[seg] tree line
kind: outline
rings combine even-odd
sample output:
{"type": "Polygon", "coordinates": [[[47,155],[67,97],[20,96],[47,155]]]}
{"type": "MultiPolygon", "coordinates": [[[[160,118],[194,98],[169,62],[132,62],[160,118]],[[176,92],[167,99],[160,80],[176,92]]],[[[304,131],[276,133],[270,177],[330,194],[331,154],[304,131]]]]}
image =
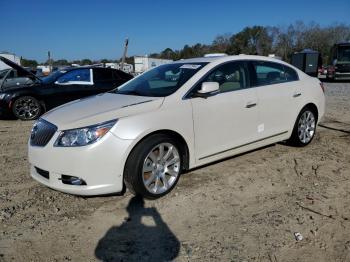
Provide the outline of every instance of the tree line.
{"type": "Polygon", "coordinates": [[[257,26],[247,27],[235,34],[228,33],[217,36],[209,45],[198,43],[191,46],[186,44],[181,50],[173,50],[169,48],[164,49],[163,52],[151,54],[150,57],[176,60],[194,57],[200,57],[208,53],[225,53],[229,55],[246,54],[253,54],[263,55],[274,54],[281,57],[285,61],[290,62],[292,54],[306,49],[312,49],[321,53],[324,62],[328,63],[332,46],[336,43],[350,41],[350,26],[345,24],[334,24],[323,27],[316,23],[305,24],[301,20],[287,26],[266,26],[257,26]]]}
{"type": "MultiPolygon", "coordinates": [[[[337,23],[327,26],[323,26],[314,22],[306,24],[300,20],[287,26],[257,26],[246,27],[238,33],[232,34],[228,33],[219,35],[213,40],[211,44],[203,44],[199,43],[192,45],[185,45],[182,49],[174,50],[170,48],[166,48],[159,53],[152,53],[149,57],[176,60],[197,57],[201,57],[209,53],[225,53],[229,55],[246,54],[254,54],[263,55],[274,54],[280,57],[285,61],[290,62],[292,54],[307,48],[315,50],[321,53],[324,62],[326,65],[329,61],[331,47],[336,43],[350,41],[350,26],[346,24],[337,23]]],[[[68,66],[72,64],[87,65],[91,64],[115,62],[120,62],[120,60],[103,59],[96,61],[86,59],[69,61],[65,59],[52,60],[53,66],[68,66]]],[[[36,67],[39,63],[34,60],[27,60],[22,58],[22,65],[30,67],[36,67]]],[[[133,64],[133,57],[126,57],[126,63],[133,64]]],[[[44,63],[49,64],[50,60],[44,63]]]]}

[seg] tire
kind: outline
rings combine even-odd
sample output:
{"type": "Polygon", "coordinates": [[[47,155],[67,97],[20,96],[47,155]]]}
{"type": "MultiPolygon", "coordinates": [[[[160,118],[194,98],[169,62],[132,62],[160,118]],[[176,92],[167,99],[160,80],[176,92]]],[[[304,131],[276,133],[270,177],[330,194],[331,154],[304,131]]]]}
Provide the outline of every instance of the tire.
{"type": "Polygon", "coordinates": [[[41,114],[43,110],[41,105],[39,101],[35,98],[31,96],[22,96],[24,97],[20,97],[15,100],[12,106],[12,111],[15,117],[21,120],[34,120],[38,118],[41,114]]]}
{"type": "Polygon", "coordinates": [[[155,134],[146,138],[137,145],[132,151],[127,160],[124,173],[124,181],[127,187],[134,195],[138,195],[150,199],[155,199],[163,196],[169,193],[174,188],[178,181],[183,167],[183,152],[177,140],[169,136],[162,134],[155,134]],[[159,153],[161,156],[159,159],[159,153]]]}
{"type": "Polygon", "coordinates": [[[290,145],[301,147],[308,145],[312,141],[314,137],[316,132],[317,120],[317,116],[315,111],[309,107],[304,107],[299,114],[295,123],[291,137],[288,141],[290,145]]]}

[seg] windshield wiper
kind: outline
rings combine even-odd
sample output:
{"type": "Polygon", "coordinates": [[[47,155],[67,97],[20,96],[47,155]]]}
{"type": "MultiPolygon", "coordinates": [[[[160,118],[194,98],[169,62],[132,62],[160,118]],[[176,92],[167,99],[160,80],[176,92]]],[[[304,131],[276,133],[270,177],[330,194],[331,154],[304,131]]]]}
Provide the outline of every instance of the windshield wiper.
{"type": "Polygon", "coordinates": [[[115,92],[116,94],[129,95],[144,96],[143,94],[142,94],[137,91],[133,90],[128,90],[130,91],[119,91],[115,92]]]}

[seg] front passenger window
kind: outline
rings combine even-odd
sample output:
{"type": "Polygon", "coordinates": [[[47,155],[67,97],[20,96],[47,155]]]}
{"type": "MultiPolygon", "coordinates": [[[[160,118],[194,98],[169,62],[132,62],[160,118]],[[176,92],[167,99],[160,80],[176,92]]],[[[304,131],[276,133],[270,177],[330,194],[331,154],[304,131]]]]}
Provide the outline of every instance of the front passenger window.
{"type": "Polygon", "coordinates": [[[207,76],[203,82],[219,82],[219,87],[220,93],[238,90],[242,89],[247,87],[246,75],[245,73],[244,64],[241,62],[231,62],[233,63],[228,63],[218,67],[211,73],[207,76]]]}

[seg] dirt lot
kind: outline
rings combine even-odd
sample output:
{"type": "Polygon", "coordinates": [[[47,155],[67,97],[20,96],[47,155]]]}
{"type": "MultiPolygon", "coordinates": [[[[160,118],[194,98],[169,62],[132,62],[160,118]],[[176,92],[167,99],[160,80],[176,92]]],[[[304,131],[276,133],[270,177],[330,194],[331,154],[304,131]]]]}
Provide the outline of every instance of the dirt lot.
{"type": "Polygon", "coordinates": [[[327,113],[312,144],[305,148],[295,148],[280,144],[274,145],[183,174],[177,187],[170,195],[155,201],[143,201],[135,198],[128,192],[123,196],[84,198],[63,194],[40,185],[29,177],[28,170],[26,143],[32,123],[16,121],[0,121],[0,261],[93,261],[97,260],[112,261],[161,261],[165,260],[190,261],[350,261],[350,83],[327,83],[326,87],[327,101],[327,113]],[[304,237],[302,241],[295,241],[294,232],[300,232],[304,237]]]}

